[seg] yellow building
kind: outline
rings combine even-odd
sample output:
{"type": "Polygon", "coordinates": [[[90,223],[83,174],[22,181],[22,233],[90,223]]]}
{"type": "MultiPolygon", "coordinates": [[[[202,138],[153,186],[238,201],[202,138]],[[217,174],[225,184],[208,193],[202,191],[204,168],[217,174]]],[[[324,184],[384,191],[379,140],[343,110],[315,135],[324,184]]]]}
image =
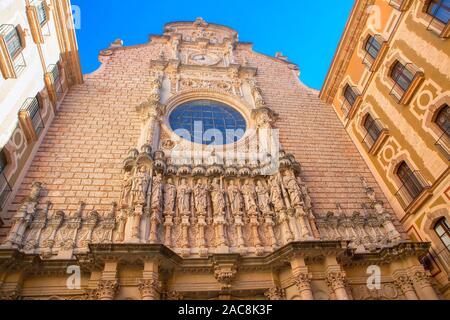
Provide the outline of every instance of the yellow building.
{"type": "Polygon", "coordinates": [[[433,276],[442,294],[450,298],[450,235],[449,231],[450,217],[449,211],[450,193],[449,163],[450,157],[450,111],[449,107],[450,73],[449,17],[450,0],[393,0],[389,1],[375,0],[357,0],[352,11],[320,95],[322,100],[332,105],[383,190],[395,212],[412,240],[432,242],[429,254],[421,259],[433,276]]]}

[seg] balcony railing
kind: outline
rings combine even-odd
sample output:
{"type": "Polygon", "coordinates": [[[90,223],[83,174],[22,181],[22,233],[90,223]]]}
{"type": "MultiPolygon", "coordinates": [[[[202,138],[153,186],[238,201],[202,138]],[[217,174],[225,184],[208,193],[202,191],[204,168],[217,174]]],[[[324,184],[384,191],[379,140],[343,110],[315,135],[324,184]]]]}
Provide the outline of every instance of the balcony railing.
{"type": "Polygon", "coordinates": [[[408,63],[403,65],[397,76],[393,81],[393,85],[390,91],[390,95],[394,98],[397,103],[401,104],[405,104],[409,103],[410,99],[411,99],[412,95],[421,82],[423,78],[423,72],[416,67],[412,63],[408,63]],[[399,84],[399,79],[405,69],[412,73],[413,77],[407,88],[402,88],[399,84]]]}
{"type": "Polygon", "coordinates": [[[448,161],[450,161],[450,128],[446,128],[448,129],[444,132],[442,134],[438,140],[436,141],[435,145],[445,156],[448,161]]]}
{"type": "Polygon", "coordinates": [[[57,95],[57,100],[60,100],[64,93],[64,88],[59,68],[57,64],[53,64],[48,66],[47,70],[49,73],[53,84],[55,89],[56,97],[57,95]]]}
{"type": "Polygon", "coordinates": [[[25,101],[20,110],[21,112],[25,112],[29,114],[28,115],[31,121],[37,137],[40,133],[44,127],[44,122],[41,115],[39,101],[36,96],[33,98],[29,98],[25,101]]]}
{"type": "Polygon", "coordinates": [[[371,151],[374,146],[382,136],[386,131],[387,133],[387,129],[384,125],[380,120],[381,119],[375,119],[367,130],[367,132],[365,136],[364,137],[363,142],[368,150],[371,151]]]}
{"type": "Polygon", "coordinates": [[[450,14],[449,9],[443,2],[442,2],[434,4],[436,5],[433,9],[433,14],[429,13],[428,14],[430,17],[430,21],[427,27],[427,30],[430,31],[437,33],[440,36],[446,38],[449,36],[449,28],[450,30],[449,21],[445,22],[439,19],[440,16],[443,19],[450,14]]]}
{"type": "MultiPolygon", "coordinates": [[[[19,46],[19,42],[12,53],[9,48],[5,54],[9,55],[14,71],[16,79],[20,75],[27,65],[23,53],[23,44],[24,43],[20,42],[20,48],[19,46]]],[[[0,26],[0,35],[5,37],[10,34],[16,30],[17,34],[20,38],[18,31],[14,25],[10,24],[4,24],[0,26]]]]}
{"type": "Polygon", "coordinates": [[[403,184],[398,190],[395,195],[397,199],[402,206],[405,210],[417,199],[422,195],[422,193],[430,188],[430,186],[428,183],[423,177],[419,171],[413,171],[408,176],[403,179],[403,184]]]}
{"type": "Polygon", "coordinates": [[[0,210],[2,210],[12,190],[12,189],[7,178],[6,177],[2,171],[0,174],[0,210]]]}

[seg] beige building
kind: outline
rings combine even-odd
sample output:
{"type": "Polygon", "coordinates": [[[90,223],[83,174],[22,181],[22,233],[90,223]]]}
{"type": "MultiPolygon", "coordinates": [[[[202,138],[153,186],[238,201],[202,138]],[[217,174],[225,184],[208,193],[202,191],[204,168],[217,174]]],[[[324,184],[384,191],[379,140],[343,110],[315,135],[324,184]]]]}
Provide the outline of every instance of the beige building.
{"type": "MultiPolygon", "coordinates": [[[[71,24],[72,13],[69,1],[46,1],[36,0],[28,1],[2,0],[0,4],[0,147],[0,210],[5,212],[9,203],[13,198],[40,143],[54,117],[65,94],[72,85],[82,83],[82,78],[74,30],[71,24]]],[[[4,223],[0,217],[0,226],[4,223]]]]}
{"type": "Polygon", "coordinates": [[[449,175],[450,145],[450,55],[449,34],[450,1],[441,0],[426,1],[422,0],[361,1],[356,2],[320,95],[322,100],[332,105],[383,191],[410,238],[419,241],[431,241],[431,247],[427,255],[420,259],[434,277],[440,291],[448,299],[450,295],[450,179],[449,175]]]}
{"type": "Polygon", "coordinates": [[[270,57],[254,51],[251,43],[240,42],[236,31],[228,27],[205,22],[199,18],[192,22],[176,22],[165,25],[163,34],[151,36],[149,43],[126,47],[119,39],[100,52],[101,67],[67,92],[35,155],[14,198],[3,215],[5,223],[0,250],[0,294],[6,299],[262,299],[442,299],[419,259],[429,251],[429,243],[409,239],[381,189],[330,106],[320,101],[318,93],[299,82],[299,68],[282,56],[270,57]]]}

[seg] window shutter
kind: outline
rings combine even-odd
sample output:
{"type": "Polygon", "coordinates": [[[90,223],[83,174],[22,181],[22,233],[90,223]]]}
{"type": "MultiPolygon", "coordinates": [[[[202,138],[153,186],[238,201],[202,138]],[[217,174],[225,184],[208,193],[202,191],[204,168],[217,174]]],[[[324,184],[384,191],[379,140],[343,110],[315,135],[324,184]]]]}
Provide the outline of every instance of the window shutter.
{"type": "Polygon", "coordinates": [[[17,30],[21,43],[22,48],[25,49],[26,47],[26,37],[25,32],[21,26],[22,25],[17,25],[17,30]]]}

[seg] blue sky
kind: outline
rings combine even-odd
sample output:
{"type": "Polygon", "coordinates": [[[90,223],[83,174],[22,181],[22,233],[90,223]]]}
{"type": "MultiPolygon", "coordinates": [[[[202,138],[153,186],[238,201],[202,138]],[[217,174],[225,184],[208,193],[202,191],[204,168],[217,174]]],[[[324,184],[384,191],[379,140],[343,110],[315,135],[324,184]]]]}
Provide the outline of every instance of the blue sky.
{"type": "Polygon", "coordinates": [[[279,51],[288,56],[289,60],[298,64],[301,70],[301,80],[310,87],[320,90],[352,7],[354,0],[327,0],[317,1],[295,0],[273,1],[263,0],[191,1],[173,0],[169,1],[141,0],[114,1],[108,0],[72,0],[72,4],[81,7],[81,27],[77,32],[83,73],[90,73],[98,67],[98,52],[106,47],[117,38],[121,38],[126,46],[148,42],[148,34],[161,34],[164,24],[173,21],[193,21],[197,17],[202,17],[208,22],[226,25],[239,31],[239,41],[254,42],[254,50],[273,56],[279,51]]]}

